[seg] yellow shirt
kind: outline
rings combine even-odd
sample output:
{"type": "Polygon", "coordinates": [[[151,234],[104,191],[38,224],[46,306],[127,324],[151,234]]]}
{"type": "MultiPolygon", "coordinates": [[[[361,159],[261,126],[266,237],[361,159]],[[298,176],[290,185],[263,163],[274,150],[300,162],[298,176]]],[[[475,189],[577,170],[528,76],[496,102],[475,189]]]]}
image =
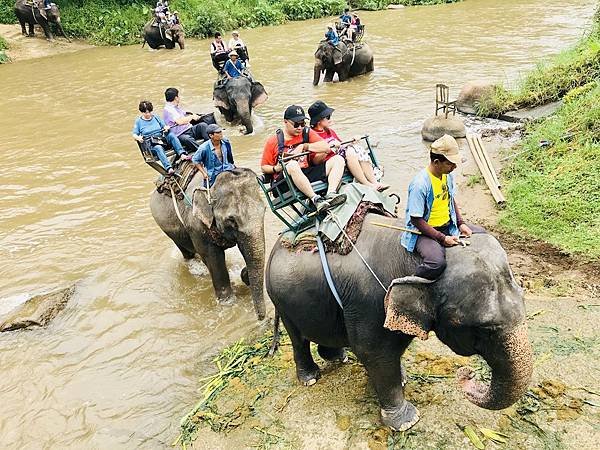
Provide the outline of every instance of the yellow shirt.
{"type": "Polygon", "coordinates": [[[429,219],[428,219],[427,223],[433,227],[438,227],[444,225],[450,221],[450,212],[449,195],[446,174],[442,175],[442,179],[439,179],[428,171],[432,185],[434,198],[429,219]]]}

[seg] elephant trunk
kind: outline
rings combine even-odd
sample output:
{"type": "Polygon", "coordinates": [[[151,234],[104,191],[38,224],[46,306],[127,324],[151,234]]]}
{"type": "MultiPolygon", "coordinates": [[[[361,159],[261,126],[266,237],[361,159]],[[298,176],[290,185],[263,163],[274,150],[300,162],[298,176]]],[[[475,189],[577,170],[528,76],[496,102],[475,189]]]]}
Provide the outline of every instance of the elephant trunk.
{"type": "Polygon", "coordinates": [[[58,18],[56,24],[57,22],[57,26],[58,30],[63,37],[65,37],[68,42],[72,42],[71,41],[67,36],[63,28],[61,23],[60,18],[58,18]]]}
{"type": "Polygon", "coordinates": [[[533,368],[533,354],[527,335],[527,323],[523,323],[512,331],[504,334],[494,341],[496,344],[489,345],[481,354],[492,370],[492,378],[489,384],[474,380],[474,373],[470,368],[462,367],[457,372],[457,377],[467,399],[478,406],[486,409],[495,410],[503,409],[513,404],[526,392],[531,376],[533,368]]]}
{"type": "Polygon", "coordinates": [[[246,263],[247,270],[251,293],[254,307],[258,320],[263,320],[266,314],[264,296],[263,292],[264,280],[265,248],[264,229],[262,221],[250,235],[245,234],[238,236],[238,247],[246,263]]]}
{"type": "Polygon", "coordinates": [[[314,68],[313,85],[316,86],[318,85],[320,80],[322,69],[321,61],[317,59],[315,62],[314,68]]]}
{"type": "Polygon", "coordinates": [[[253,126],[251,118],[251,112],[250,103],[249,99],[244,99],[244,100],[237,102],[237,111],[240,117],[241,123],[246,129],[246,134],[251,134],[253,131],[253,126]]]}

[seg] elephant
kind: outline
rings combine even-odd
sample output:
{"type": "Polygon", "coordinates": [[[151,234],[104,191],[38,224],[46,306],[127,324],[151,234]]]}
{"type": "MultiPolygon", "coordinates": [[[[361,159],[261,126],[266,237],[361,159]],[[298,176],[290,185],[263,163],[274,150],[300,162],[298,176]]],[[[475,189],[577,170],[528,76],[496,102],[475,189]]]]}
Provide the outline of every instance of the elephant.
{"type": "Polygon", "coordinates": [[[335,73],[337,72],[339,81],[346,81],[348,78],[374,71],[373,53],[369,46],[365,43],[358,45],[352,45],[348,46],[344,41],[340,41],[335,47],[323,39],[320,43],[315,53],[315,59],[313,85],[318,85],[322,72],[325,71],[324,82],[331,82],[335,73]]]}
{"type": "Polygon", "coordinates": [[[267,100],[268,96],[262,84],[252,80],[248,77],[244,76],[240,76],[235,78],[229,79],[224,82],[218,81],[215,84],[213,94],[214,104],[224,116],[228,122],[240,121],[245,128],[245,134],[251,134],[253,131],[251,116],[253,108],[263,103],[267,100]]]}
{"type": "Polygon", "coordinates": [[[157,49],[163,46],[167,49],[173,49],[177,43],[182,51],[185,46],[183,27],[179,24],[172,25],[170,28],[165,28],[163,25],[157,24],[152,20],[145,25],[143,32],[144,32],[144,43],[146,43],[153,49],[157,49]]]}
{"type": "Polygon", "coordinates": [[[47,10],[44,9],[44,4],[43,0],[36,2],[32,2],[28,0],[17,0],[14,6],[14,11],[17,18],[21,25],[23,35],[34,36],[34,25],[39,24],[43,30],[47,40],[51,41],[54,37],[50,28],[50,24],[54,24],[57,28],[60,34],[68,40],[61,23],[59,8],[55,3],[51,3],[51,8],[47,10]],[[26,31],[25,24],[28,24],[29,32],[26,31]]]}
{"type": "Polygon", "coordinates": [[[318,343],[318,353],[325,360],[345,360],[345,347],[349,346],[366,369],[378,397],[382,422],[393,429],[403,431],[414,425],[420,419],[418,410],[404,398],[403,389],[406,380],[400,358],[415,336],[426,340],[430,331],[434,331],[438,339],[461,356],[482,355],[492,370],[491,384],[475,381],[473,371],[465,366],[457,371],[458,380],[468,400],[481,407],[494,410],[508,407],[520,398],[527,388],[532,373],[533,359],[531,347],[527,337],[525,309],[522,294],[509,267],[506,253],[494,237],[485,233],[471,235],[470,246],[447,248],[447,267],[441,276],[431,284],[406,283],[390,284],[391,280],[401,277],[400,281],[420,279],[411,276],[419,262],[419,258],[402,247],[397,232],[368,223],[372,219],[392,225],[396,219],[370,214],[366,219],[352,252],[345,256],[333,253],[326,254],[331,274],[344,309],[339,307],[328,286],[318,254],[306,251],[293,252],[276,242],[268,260],[265,274],[267,291],[292,341],[297,378],[305,385],[313,385],[321,374],[311,355],[310,342],[318,343]],[[390,304],[397,313],[390,323],[390,304]],[[362,256],[373,270],[378,280],[369,272],[362,256]]]}
{"type": "Polygon", "coordinates": [[[150,202],[151,212],[155,221],[165,234],[173,240],[185,259],[191,259],[197,253],[208,268],[211,277],[214,290],[219,302],[229,303],[235,300],[225,260],[225,250],[237,245],[246,263],[241,275],[245,284],[250,286],[254,309],[260,321],[265,318],[265,307],[263,291],[265,250],[264,227],[264,218],[265,208],[254,171],[246,168],[237,168],[219,174],[210,190],[210,196],[203,188],[203,178],[198,171],[185,189],[186,195],[183,200],[176,199],[177,210],[172,198],[155,190],[152,194],[150,202]]]}

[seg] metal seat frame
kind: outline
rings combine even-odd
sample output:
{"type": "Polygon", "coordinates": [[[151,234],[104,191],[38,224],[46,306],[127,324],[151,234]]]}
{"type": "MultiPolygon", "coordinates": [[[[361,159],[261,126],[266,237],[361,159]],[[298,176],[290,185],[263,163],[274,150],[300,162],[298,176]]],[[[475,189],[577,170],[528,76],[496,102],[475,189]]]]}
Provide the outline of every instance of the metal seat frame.
{"type": "MultiPolygon", "coordinates": [[[[303,155],[295,155],[297,156],[285,158],[279,157],[278,161],[281,165],[283,169],[281,178],[275,182],[269,183],[264,175],[257,177],[258,182],[264,193],[271,211],[288,227],[284,232],[290,230],[297,232],[301,231],[312,226],[316,211],[315,207],[309,198],[296,188],[286,168],[285,163],[291,159],[297,158],[303,155]],[[286,191],[281,191],[284,184],[289,189],[286,191]]],[[[316,194],[320,194],[325,193],[328,188],[327,182],[318,181],[310,184],[316,194]]],[[[379,166],[368,136],[363,136],[368,149],[372,164],[377,167],[379,166]]],[[[341,185],[350,183],[355,179],[347,170],[342,177],[341,181],[341,185]]]]}

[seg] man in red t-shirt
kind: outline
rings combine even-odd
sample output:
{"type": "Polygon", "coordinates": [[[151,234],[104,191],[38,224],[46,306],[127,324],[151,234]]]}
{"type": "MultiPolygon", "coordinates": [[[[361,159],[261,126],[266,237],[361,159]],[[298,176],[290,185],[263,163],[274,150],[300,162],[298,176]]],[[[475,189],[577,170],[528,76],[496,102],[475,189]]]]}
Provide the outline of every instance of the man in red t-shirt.
{"type": "MultiPolygon", "coordinates": [[[[319,212],[338,206],[346,201],[346,195],[336,193],[344,171],[345,161],[341,156],[337,155],[320,164],[302,167],[298,159],[293,159],[284,164],[296,187],[312,201],[319,212]],[[310,184],[316,181],[328,181],[328,191],[324,198],[316,194],[310,184]]],[[[284,140],[283,154],[288,155],[299,154],[305,152],[328,153],[330,149],[328,143],[320,138],[314,131],[310,130],[307,143],[303,143],[303,131],[307,118],[302,107],[291,104],[284,113],[284,127],[282,128],[284,140]]],[[[261,168],[263,173],[273,175],[274,179],[278,179],[283,169],[278,161],[279,152],[277,135],[273,135],[266,141],[261,161],[261,168]]],[[[281,190],[286,190],[284,185],[281,190]]]]}

